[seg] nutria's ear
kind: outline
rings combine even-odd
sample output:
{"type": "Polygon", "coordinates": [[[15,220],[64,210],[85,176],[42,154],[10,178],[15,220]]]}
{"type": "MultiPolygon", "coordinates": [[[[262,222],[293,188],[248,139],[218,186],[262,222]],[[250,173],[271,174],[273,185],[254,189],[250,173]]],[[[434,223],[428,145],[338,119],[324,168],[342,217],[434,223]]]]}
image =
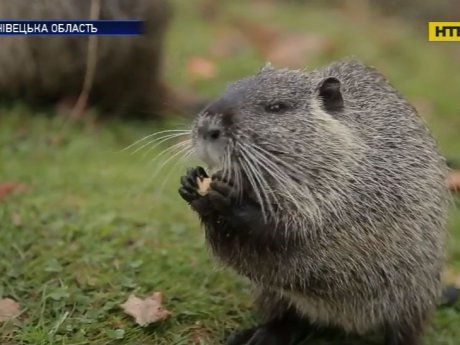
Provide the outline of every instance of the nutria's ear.
{"type": "Polygon", "coordinates": [[[260,70],[259,73],[269,72],[270,71],[274,71],[275,69],[273,65],[272,66],[271,62],[267,62],[260,70]]]}
{"type": "Polygon", "coordinates": [[[335,112],[339,111],[343,109],[344,105],[342,94],[340,89],[341,85],[340,81],[334,77],[328,77],[321,81],[318,89],[319,91],[319,95],[321,99],[323,106],[325,110],[331,112],[335,112]]]}

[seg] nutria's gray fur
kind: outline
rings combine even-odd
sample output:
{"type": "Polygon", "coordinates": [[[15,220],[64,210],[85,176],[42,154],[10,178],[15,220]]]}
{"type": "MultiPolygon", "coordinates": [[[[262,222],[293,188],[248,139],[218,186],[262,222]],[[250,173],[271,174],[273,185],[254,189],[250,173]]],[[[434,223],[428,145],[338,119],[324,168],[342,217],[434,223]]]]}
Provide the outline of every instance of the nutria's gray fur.
{"type": "Polygon", "coordinates": [[[309,72],[266,67],[255,75],[230,85],[223,96],[200,113],[193,127],[194,148],[200,157],[217,172],[206,197],[195,193],[196,178],[206,174],[201,168],[191,169],[182,179],[181,194],[198,213],[205,227],[207,240],[213,253],[223,262],[251,280],[257,292],[258,303],[267,318],[267,323],[235,335],[228,344],[294,344],[310,325],[339,327],[346,332],[364,334],[374,330],[383,330],[386,345],[420,345],[420,335],[440,293],[440,277],[444,256],[447,198],[445,161],[438,152],[435,142],[414,108],[376,71],[358,62],[346,60],[309,72]]]}
{"type": "MultiPolygon", "coordinates": [[[[145,36],[99,36],[98,41],[96,71],[90,101],[104,110],[112,112],[135,113],[148,115],[158,110],[163,102],[162,95],[163,89],[160,83],[161,58],[164,34],[170,15],[170,10],[167,0],[101,0],[100,19],[138,19],[145,20],[145,36]]],[[[76,98],[81,92],[86,69],[86,61],[88,45],[88,37],[76,36],[45,36],[41,37],[23,36],[5,37],[1,37],[0,59],[0,99],[21,100],[31,104],[49,104],[69,97],[76,98]]],[[[0,17],[12,19],[90,19],[91,0],[0,0],[0,17]]]]}

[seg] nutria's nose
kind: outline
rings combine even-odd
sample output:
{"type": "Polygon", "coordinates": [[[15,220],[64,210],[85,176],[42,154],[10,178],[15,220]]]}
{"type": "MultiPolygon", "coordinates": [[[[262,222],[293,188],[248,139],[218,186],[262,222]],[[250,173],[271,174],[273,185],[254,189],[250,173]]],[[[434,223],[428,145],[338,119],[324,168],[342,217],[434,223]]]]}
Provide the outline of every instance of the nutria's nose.
{"type": "Polygon", "coordinates": [[[222,130],[221,129],[217,127],[213,127],[203,126],[198,129],[198,133],[202,138],[203,139],[209,141],[216,141],[220,138],[222,134],[222,130]]]}
{"type": "Polygon", "coordinates": [[[207,135],[210,140],[216,140],[220,138],[221,133],[220,129],[210,129],[209,131],[208,129],[207,135]]]}

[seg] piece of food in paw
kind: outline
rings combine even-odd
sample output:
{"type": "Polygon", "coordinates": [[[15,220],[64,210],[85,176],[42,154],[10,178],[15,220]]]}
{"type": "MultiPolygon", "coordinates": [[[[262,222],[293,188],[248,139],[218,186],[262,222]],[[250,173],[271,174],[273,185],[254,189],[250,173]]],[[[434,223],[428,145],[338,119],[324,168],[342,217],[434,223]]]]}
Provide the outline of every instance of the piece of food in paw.
{"type": "Polygon", "coordinates": [[[205,196],[208,192],[209,188],[210,188],[211,178],[207,177],[203,178],[197,177],[198,191],[198,192],[201,196],[205,196]]]}

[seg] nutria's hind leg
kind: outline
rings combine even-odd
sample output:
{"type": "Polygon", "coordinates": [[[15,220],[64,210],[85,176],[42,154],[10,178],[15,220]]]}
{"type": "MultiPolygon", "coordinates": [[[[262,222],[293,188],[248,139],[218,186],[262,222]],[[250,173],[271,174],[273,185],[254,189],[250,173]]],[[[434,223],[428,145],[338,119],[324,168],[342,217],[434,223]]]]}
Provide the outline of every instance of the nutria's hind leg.
{"type": "Polygon", "coordinates": [[[246,329],[238,331],[231,335],[229,339],[227,340],[226,345],[242,345],[247,344],[257,330],[257,327],[253,327],[255,328],[246,329]]]}
{"type": "Polygon", "coordinates": [[[385,341],[384,345],[421,345],[420,336],[411,332],[406,332],[398,331],[390,332],[388,331],[385,336],[385,341]]]}
{"type": "Polygon", "coordinates": [[[264,316],[264,322],[258,326],[240,331],[236,333],[228,339],[226,345],[295,345],[300,344],[303,339],[316,329],[304,318],[300,317],[296,311],[289,302],[280,297],[279,293],[260,288],[255,288],[255,304],[260,313],[264,316]]]}
{"type": "Polygon", "coordinates": [[[311,332],[311,327],[307,321],[299,319],[294,319],[290,316],[287,316],[280,319],[274,320],[251,329],[247,329],[236,333],[229,338],[226,344],[229,345],[299,345],[304,338],[311,332]]]}
{"type": "Polygon", "coordinates": [[[423,325],[426,324],[422,321],[422,317],[420,319],[414,322],[403,322],[397,325],[393,325],[385,327],[385,345],[423,345],[421,340],[423,332],[423,325]]]}

